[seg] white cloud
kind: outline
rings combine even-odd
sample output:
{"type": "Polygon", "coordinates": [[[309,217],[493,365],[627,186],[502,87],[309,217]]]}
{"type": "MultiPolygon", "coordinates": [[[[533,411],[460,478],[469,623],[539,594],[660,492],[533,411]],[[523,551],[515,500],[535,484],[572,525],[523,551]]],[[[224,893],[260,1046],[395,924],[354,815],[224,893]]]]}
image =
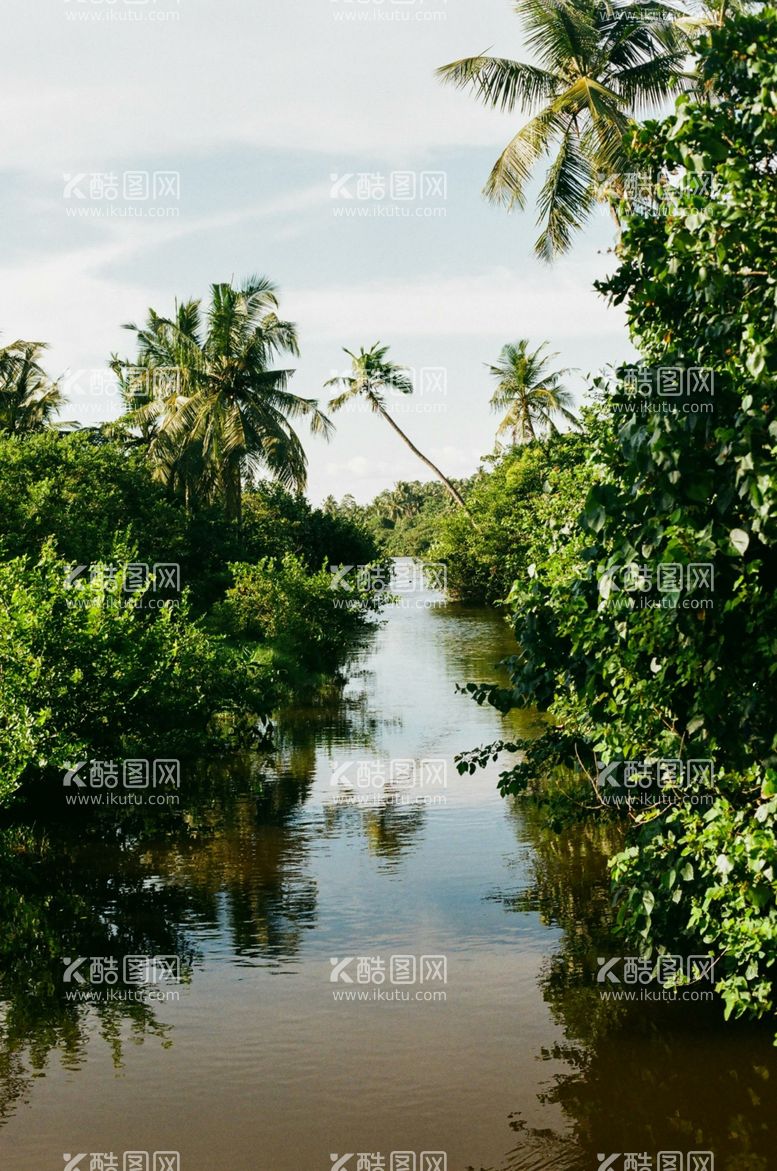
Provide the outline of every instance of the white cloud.
{"type": "Polygon", "coordinates": [[[340,344],[410,336],[511,338],[521,336],[544,338],[550,331],[555,337],[574,338],[609,337],[623,334],[624,313],[608,306],[591,290],[592,268],[567,261],[549,270],[531,269],[523,275],[501,268],[475,274],[436,278],[416,277],[400,282],[374,282],[306,289],[287,288],[285,296],[286,311],[303,325],[305,336],[311,340],[334,339],[340,344]]]}
{"type": "MultiPolygon", "coordinates": [[[[109,159],[139,159],[148,154],[199,154],[236,145],[327,152],[336,160],[345,154],[395,151],[404,158],[433,149],[504,141],[511,120],[479,107],[470,96],[442,87],[433,74],[439,64],[499,42],[505,52],[522,55],[519,21],[504,0],[480,0],[477,6],[449,0],[444,23],[336,23],[334,0],[302,0],[274,4],[252,0],[181,0],[177,23],[81,23],[66,20],[66,11],[82,7],[71,0],[4,0],[4,27],[17,52],[6,56],[0,81],[0,97],[4,110],[4,158],[37,173],[87,167],[100,170],[109,159]]],[[[111,5],[117,13],[129,6],[111,5]]]]}

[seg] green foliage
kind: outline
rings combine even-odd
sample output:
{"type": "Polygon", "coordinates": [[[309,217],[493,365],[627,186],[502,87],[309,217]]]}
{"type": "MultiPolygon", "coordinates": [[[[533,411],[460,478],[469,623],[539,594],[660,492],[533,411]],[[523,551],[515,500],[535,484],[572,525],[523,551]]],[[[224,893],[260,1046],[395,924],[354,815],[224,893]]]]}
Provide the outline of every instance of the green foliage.
{"type": "MultiPolygon", "coordinates": [[[[358,517],[358,523],[368,530],[381,553],[388,557],[413,557],[428,559],[443,520],[455,511],[448,493],[442,485],[436,482],[400,481],[393,488],[380,492],[368,506],[360,506],[347,496],[338,504],[330,499],[323,507],[333,515],[349,518],[358,517]]],[[[466,492],[466,481],[456,481],[459,491],[466,492]]]]}
{"type": "Polygon", "coordinates": [[[265,661],[270,662],[283,682],[299,685],[305,681],[305,676],[331,674],[342,660],[344,646],[360,625],[362,617],[369,609],[378,609],[371,595],[349,595],[350,605],[338,605],[343,599],[333,587],[333,576],[326,568],[312,574],[298,557],[288,553],[279,558],[265,558],[256,564],[234,564],[230,566],[235,581],[225,598],[214,610],[215,626],[233,639],[257,642],[267,651],[265,661]]]}
{"type": "Polygon", "coordinates": [[[240,556],[241,560],[251,560],[266,556],[278,557],[291,552],[301,559],[309,570],[314,571],[331,564],[367,565],[377,557],[378,545],[358,517],[312,508],[304,496],[293,496],[278,485],[263,483],[245,494],[240,556]]]}
{"type": "Polygon", "coordinates": [[[200,611],[220,598],[231,581],[227,563],[295,553],[314,571],[326,563],[366,564],[376,558],[377,546],[355,517],[329,515],[312,508],[304,496],[291,494],[275,483],[261,483],[245,492],[243,526],[227,523],[223,508],[215,505],[188,515],[153,477],[141,450],[83,432],[61,437],[51,433],[19,438],[0,438],[0,550],[5,557],[26,556],[36,559],[46,538],[53,538],[58,552],[72,563],[108,562],[117,533],[137,550],[140,561],[180,562],[182,580],[191,590],[193,605],[200,611]]]}
{"type": "Polygon", "coordinates": [[[773,696],[777,657],[777,356],[773,320],[777,286],[777,101],[777,11],[764,9],[758,16],[735,14],[700,43],[700,96],[679,98],[675,115],[636,134],[631,168],[667,182],[687,174],[713,173],[713,193],[687,183],[675,186],[668,215],[627,216],[617,273],[601,287],[617,302],[625,301],[632,333],[647,367],[703,367],[715,372],[714,411],[700,412],[683,400],[676,411],[664,411],[651,391],[644,400],[612,395],[590,435],[590,489],[582,515],[569,536],[556,535],[532,577],[519,579],[511,596],[519,652],[510,663],[512,691],[506,703],[549,711],[554,727],[543,767],[572,766],[576,757],[592,772],[597,760],[711,759],[718,778],[711,805],[700,810],[691,791],[636,817],[626,851],[613,862],[622,928],[645,955],[684,947],[718,955],[718,987],[729,1013],[763,1014],[774,1009],[777,956],[777,885],[774,880],[777,717],[773,696]],[[655,588],[658,565],[712,565],[715,588],[663,595],[655,588]],[[618,587],[628,566],[646,566],[638,604],[618,587]]]}
{"type": "Polygon", "coordinates": [[[175,561],[185,548],[184,525],[180,511],[167,501],[160,486],[153,483],[138,451],[125,451],[119,443],[104,441],[87,432],[60,437],[51,432],[22,438],[0,438],[0,479],[4,487],[0,499],[0,547],[4,556],[37,556],[45,539],[54,537],[60,555],[80,564],[106,558],[117,534],[123,532],[150,559],[175,561]]]}
{"type": "Polygon", "coordinates": [[[734,786],[735,800],[721,797],[704,811],[682,806],[646,823],[636,843],[615,857],[612,871],[618,894],[618,923],[634,939],[659,942],[667,951],[690,936],[699,940],[710,954],[720,958],[717,968],[726,1016],[763,1015],[774,1010],[774,988],[777,981],[777,798],[762,799],[757,783],[758,769],[754,768],[734,786]],[[753,795],[743,801],[742,791],[753,795]]]}
{"type": "Polygon", "coordinates": [[[32,774],[100,751],[149,753],[156,744],[177,752],[210,748],[226,734],[244,737],[294,683],[310,682],[310,674],[334,670],[343,651],[342,632],[358,623],[358,614],[335,614],[327,593],[329,628],[321,621],[310,641],[304,623],[312,619],[311,598],[321,596],[331,577],[322,567],[331,564],[367,564],[375,558],[376,544],[354,518],[328,515],[275,484],[260,484],[246,494],[243,526],[228,523],[218,504],[189,515],[155,480],[139,449],[86,432],[65,436],[47,433],[0,439],[0,554],[0,665],[0,750],[3,760],[0,801],[32,774]],[[244,631],[237,646],[207,633],[207,612],[233,584],[230,562],[281,560],[286,556],[298,567],[292,581],[299,587],[300,612],[287,607],[285,632],[272,636],[273,654],[249,645],[244,631]],[[119,596],[80,575],[78,588],[65,587],[66,565],[121,566],[128,561],[179,563],[186,597],[182,605],[154,610],[143,602],[123,606],[119,596]],[[190,612],[199,614],[203,624],[191,621],[190,612]]]}
{"type": "Polygon", "coordinates": [[[553,437],[546,444],[532,443],[512,449],[496,460],[490,470],[482,469],[472,481],[467,498],[475,523],[458,513],[444,515],[432,552],[433,558],[447,562],[449,588],[455,596],[467,601],[494,603],[506,599],[514,579],[525,576],[530,566],[545,559],[552,532],[567,538],[571,526],[584,501],[592,473],[585,463],[590,438],[574,434],[553,437]]]}
{"type": "MultiPolygon", "coordinates": [[[[0,798],[7,798],[25,776],[35,770],[60,769],[90,754],[106,751],[109,755],[199,750],[219,737],[215,717],[268,715],[276,698],[266,672],[191,621],[185,596],[179,606],[167,603],[155,609],[144,609],[143,594],[122,593],[122,580],[89,579],[68,585],[66,565],[47,544],[37,565],[22,557],[0,563],[0,798]]],[[[111,560],[119,565],[135,559],[130,550],[117,546],[111,560]]]]}

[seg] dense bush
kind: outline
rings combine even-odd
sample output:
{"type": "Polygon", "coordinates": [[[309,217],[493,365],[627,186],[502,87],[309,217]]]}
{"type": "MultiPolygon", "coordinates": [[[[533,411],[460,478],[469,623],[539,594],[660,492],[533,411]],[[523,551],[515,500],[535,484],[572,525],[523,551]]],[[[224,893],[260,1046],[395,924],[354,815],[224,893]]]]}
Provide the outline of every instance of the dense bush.
{"type": "Polygon", "coordinates": [[[329,513],[321,509],[313,509],[305,497],[300,495],[293,496],[278,485],[265,483],[245,493],[241,540],[241,559],[247,561],[266,556],[278,558],[289,552],[298,557],[309,570],[316,571],[331,564],[365,565],[374,560],[378,551],[376,541],[356,517],[329,513]]]}
{"type": "MultiPolygon", "coordinates": [[[[436,480],[431,482],[411,481],[399,481],[393,489],[381,491],[367,506],[361,506],[348,494],[339,503],[330,497],[323,506],[325,512],[335,518],[349,520],[367,531],[377,550],[383,557],[412,557],[428,559],[444,520],[460,510],[444,486],[436,480]]],[[[457,481],[454,486],[466,495],[469,481],[457,481]]]]}
{"type": "Polygon", "coordinates": [[[45,539],[52,537],[60,554],[75,564],[107,559],[117,534],[125,534],[146,561],[174,561],[182,559],[186,551],[186,520],[180,507],[168,500],[163,489],[153,481],[140,450],[102,439],[90,431],[59,437],[55,431],[17,437],[0,436],[0,553],[5,557],[30,556],[37,559],[45,539]]]}
{"type": "MultiPolygon", "coordinates": [[[[767,9],[757,16],[731,15],[702,42],[699,64],[704,97],[683,96],[673,116],[636,133],[632,170],[652,177],[668,214],[633,214],[625,203],[619,269],[602,289],[626,308],[645,371],[644,397],[618,393],[591,437],[591,488],[579,523],[511,594],[519,652],[511,663],[512,688],[478,692],[501,707],[533,705],[550,713],[552,727],[528,750],[530,762],[546,769],[581,761],[594,778],[598,762],[712,759],[716,775],[708,806],[695,805],[693,790],[677,788],[668,802],[637,814],[628,847],[613,863],[621,929],[645,954],[685,949],[718,955],[719,989],[731,1014],[773,1010],[777,977],[777,808],[774,766],[777,759],[777,709],[773,700],[777,653],[777,351],[773,320],[777,285],[777,102],[777,12],[767,9]],[[714,372],[713,410],[700,410],[687,393],[672,410],[656,392],[660,369],[702,368],[714,372]],[[659,566],[680,566],[683,588],[657,589],[659,566]],[[687,570],[692,565],[711,566],[714,580],[690,585],[687,570]]],[[[526,766],[504,780],[507,791],[525,786],[526,766]]]]}
{"type": "Polygon", "coordinates": [[[299,685],[307,675],[332,674],[342,660],[348,637],[358,629],[365,611],[377,608],[375,595],[348,595],[349,606],[337,605],[343,598],[333,587],[333,576],[326,568],[311,574],[299,558],[286,553],[281,559],[265,558],[255,564],[238,563],[230,566],[235,581],[225,598],[214,610],[214,624],[232,639],[258,642],[268,653],[266,658],[285,682],[299,685]]]}
{"type": "Polygon", "coordinates": [[[0,439],[0,554],[7,557],[26,555],[36,559],[46,538],[53,538],[58,553],[76,564],[108,560],[117,533],[136,549],[139,561],[179,563],[195,609],[202,610],[221,597],[231,581],[228,563],[294,554],[313,572],[330,563],[366,564],[375,558],[378,546],[355,517],[333,516],[312,508],[304,496],[292,494],[276,484],[263,482],[245,491],[242,526],[227,522],[222,508],[215,504],[188,514],[153,478],[142,450],[86,432],[59,437],[54,433],[0,439]]]}
{"type": "MultiPolygon", "coordinates": [[[[48,545],[37,564],[20,557],[0,564],[0,800],[11,794],[25,776],[37,770],[60,768],[96,753],[152,755],[160,751],[193,751],[219,738],[216,717],[267,716],[276,698],[265,671],[190,620],[186,598],[153,610],[143,609],[143,594],[125,595],[120,576],[112,582],[96,577],[68,585],[67,566],[48,545]]],[[[134,560],[128,551],[118,546],[113,552],[114,563],[134,560]]]]}
{"type": "Polygon", "coordinates": [[[448,585],[454,596],[466,601],[493,603],[506,599],[513,582],[546,554],[550,525],[571,523],[582,506],[590,480],[590,471],[585,464],[587,439],[574,433],[514,448],[494,461],[490,468],[483,468],[472,481],[467,498],[472,517],[460,510],[442,516],[431,552],[432,558],[447,563],[448,585]]]}
{"type": "Polygon", "coordinates": [[[374,558],[375,542],[352,518],[329,516],[274,484],[261,484],[245,492],[243,524],[227,523],[223,509],[216,504],[189,514],[153,480],[141,449],[86,432],[63,436],[51,433],[0,438],[0,702],[0,801],[30,774],[103,750],[149,753],[158,746],[191,750],[211,745],[226,728],[265,717],[289,687],[336,668],[344,650],[343,632],[358,623],[358,615],[334,611],[327,564],[366,564],[374,558]],[[167,595],[173,604],[154,608],[155,598],[122,594],[121,576],[111,585],[82,572],[74,587],[66,584],[67,565],[122,568],[127,562],[179,564],[184,597],[167,595]],[[210,632],[209,612],[231,589],[230,599],[241,598],[240,621],[223,627],[232,640],[210,632]],[[254,582],[272,581],[270,593],[256,596],[257,614],[250,618],[246,586],[253,560],[258,563],[254,582]]]}

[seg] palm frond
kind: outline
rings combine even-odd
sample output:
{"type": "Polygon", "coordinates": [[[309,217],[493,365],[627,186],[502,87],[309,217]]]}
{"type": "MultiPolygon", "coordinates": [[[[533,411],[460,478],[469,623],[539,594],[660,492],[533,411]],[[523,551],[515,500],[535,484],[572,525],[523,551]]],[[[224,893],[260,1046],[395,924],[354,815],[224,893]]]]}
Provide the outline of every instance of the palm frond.
{"type": "Polygon", "coordinates": [[[588,217],[595,202],[595,189],[590,163],[580,148],[578,139],[571,125],[561,142],[557,155],[549,169],[538,199],[538,223],[543,223],[543,229],[535,245],[535,252],[542,259],[549,263],[555,255],[568,249],[574,232],[580,229],[588,217]]]}
{"type": "Polygon", "coordinates": [[[553,74],[536,66],[506,59],[481,55],[452,62],[437,69],[436,74],[442,81],[458,88],[472,87],[478,97],[488,106],[510,112],[517,107],[523,110],[533,109],[541,100],[551,97],[557,91],[557,80],[553,74]]]}

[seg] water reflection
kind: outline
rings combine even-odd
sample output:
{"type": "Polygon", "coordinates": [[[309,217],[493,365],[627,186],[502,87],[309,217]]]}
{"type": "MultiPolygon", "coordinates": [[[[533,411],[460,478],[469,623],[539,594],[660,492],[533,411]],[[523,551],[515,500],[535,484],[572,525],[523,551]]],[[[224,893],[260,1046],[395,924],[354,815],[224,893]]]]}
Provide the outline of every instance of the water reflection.
{"type": "Polygon", "coordinates": [[[314,834],[309,817],[302,816],[322,756],[345,744],[375,751],[374,733],[381,722],[358,685],[370,672],[356,669],[349,692],[334,687],[320,695],[315,705],[283,711],[272,753],[237,755],[219,763],[185,764],[179,805],[52,809],[51,792],[34,792],[25,813],[30,822],[0,834],[0,1118],[7,1117],[56,1052],[64,1069],[75,1070],[85,1061],[89,1039],[95,1030],[110,1049],[115,1067],[121,1068],[127,1046],[155,1036],[165,1045],[173,1044],[173,1026],[160,1023],[153,1002],[106,1000],[86,1004],[69,1001],[63,978],[66,957],[101,957],[121,963],[125,955],[177,955],[189,980],[203,957],[194,940],[228,956],[233,964],[292,963],[305,933],[315,927],[318,891],[307,864],[314,839],[337,837],[353,822],[376,857],[391,865],[411,846],[423,819],[423,809],[400,809],[388,803],[367,809],[326,804],[317,812],[314,834]]]}
{"type": "Polygon", "coordinates": [[[137,861],[119,852],[124,865],[114,870],[95,865],[93,856],[86,866],[84,841],[54,840],[44,833],[27,829],[0,834],[0,919],[3,924],[0,952],[0,1117],[6,1116],[27,1091],[32,1077],[44,1071],[50,1052],[58,1051],[63,1067],[74,1070],[84,1061],[89,1038],[94,1024],[111,1051],[115,1065],[121,1064],[124,1047],[123,1025],[135,1042],[151,1035],[166,1041],[169,1029],[159,1024],[152,1007],[142,1002],[107,1002],[91,1006],[68,1001],[63,976],[65,957],[94,956],[113,958],[143,954],[174,954],[180,957],[185,975],[195,956],[180,925],[188,903],[187,893],[163,887],[137,861]]]}
{"type": "Polygon", "coordinates": [[[661,1151],[713,1151],[718,1171],[768,1171],[777,1148],[777,1062],[769,1026],[722,1025],[720,1004],[630,1003],[602,999],[596,984],[597,956],[612,956],[620,945],[610,936],[612,918],[606,879],[606,860],[622,846],[622,832],[617,824],[589,822],[559,831],[551,829],[539,811],[513,805],[512,814],[520,841],[532,845],[532,885],[516,894],[504,891],[493,896],[512,913],[538,912],[546,923],[563,928],[561,946],[546,959],[540,980],[543,996],[564,1033],[564,1041],[540,1050],[542,1061],[565,1066],[539,1095],[544,1103],[560,1105],[570,1126],[569,1137],[528,1127],[518,1110],[510,1120],[522,1140],[503,1165],[504,1171],[522,1171],[530,1166],[596,1169],[600,1152],[654,1153],[661,1151]]]}
{"type": "Polygon", "coordinates": [[[498,767],[459,779],[453,767],[454,754],[520,729],[520,713],[508,724],[455,691],[461,681],[495,679],[495,662],[513,649],[508,629],[494,614],[441,606],[395,612],[359,652],[347,685],[282,715],[275,749],[183,771],[179,806],[50,810],[50,800],[28,810],[25,828],[5,831],[0,854],[0,1111],[7,1118],[0,1149],[14,1149],[13,1171],[59,1166],[62,1150],[86,1150],[103,1134],[102,1147],[181,1149],[184,1171],[227,1165],[231,1171],[329,1169],[331,1151],[447,1150],[449,1171],[470,1167],[506,1171],[596,1171],[598,1152],[710,1149],[717,1153],[716,1171],[764,1171],[775,1143],[775,1054],[767,1031],[720,1026],[718,1008],[602,1001],[595,986],[596,957],[622,950],[611,938],[606,862],[622,842],[616,825],[593,822],[554,830],[528,806],[502,802],[494,791],[498,767]],[[444,953],[450,972],[447,1004],[392,1006],[334,1003],[329,982],[330,956],[444,953]],[[189,980],[178,1005],[128,1004],[77,1005],[64,999],[63,957],[179,954],[189,980]],[[445,760],[449,769],[440,804],[402,803],[390,784],[363,801],[332,783],[340,765],[393,758],[445,760]],[[119,1073],[115,1083],[105,1077],[106,1053],[119,1073]]]}
{"type": "Polygon", "coordinates": [[[370,804],[351,804],[328,803],[325,810],[325,822],[329,832],[336,833],[350,822],[365,840],[371,853],[390,868],[396,867],[405,855],[420,844],[419,835],[426,814],[423,805],[399,806],[388,796],[370,804]]]}

